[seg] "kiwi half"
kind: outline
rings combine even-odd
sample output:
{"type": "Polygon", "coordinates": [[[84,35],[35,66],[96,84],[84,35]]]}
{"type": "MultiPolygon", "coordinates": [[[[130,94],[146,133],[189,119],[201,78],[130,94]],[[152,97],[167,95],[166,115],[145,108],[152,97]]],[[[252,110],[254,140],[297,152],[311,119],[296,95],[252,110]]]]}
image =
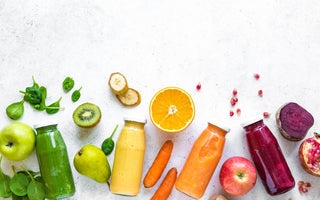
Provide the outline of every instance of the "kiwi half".
{"type": "Polygon", "coordinates": [[[75,123],[76,124],[81,127],[86,128],[90,128],[96,126],[99,122],[101,118],[101,113],[100,109],[97,105],[90,103],[84,103],[77,107],[77,108],[73,113],[73,119],[75,123]]]}

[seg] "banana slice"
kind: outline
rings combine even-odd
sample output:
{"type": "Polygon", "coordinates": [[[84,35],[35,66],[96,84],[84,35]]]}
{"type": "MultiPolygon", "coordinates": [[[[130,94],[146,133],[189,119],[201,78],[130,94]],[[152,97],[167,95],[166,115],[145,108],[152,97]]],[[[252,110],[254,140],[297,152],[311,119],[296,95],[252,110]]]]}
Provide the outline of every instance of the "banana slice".
{"type": "Polygon", "coordinates": [[[125,94],[128,90],[128,84],[126,79],[125,76],[118,72],[111,74],[109,79],[109,83],[108,83],[113,93],[115,93],[117,95],[121,95],[125,94]]]}
{"type": "Polygon", "coordinates": [[[120,102],[122,104],[126,106],[136,106],[140,104],[141,100],[141,96],[139,92],[131,88],[129,88],[127,92],[125,94],[121,95],[116,95],[116,96],[120,102]]]}

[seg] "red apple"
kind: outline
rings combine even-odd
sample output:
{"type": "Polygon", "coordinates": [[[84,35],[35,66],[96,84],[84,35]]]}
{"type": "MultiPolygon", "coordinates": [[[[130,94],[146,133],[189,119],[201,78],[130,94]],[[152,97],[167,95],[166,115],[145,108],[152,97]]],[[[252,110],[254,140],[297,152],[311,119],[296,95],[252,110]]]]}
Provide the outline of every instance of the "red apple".
{"type": "Polygon", "coordinates": [[[219,175],[220,183],[225,191],[230,194],[235,196],[239,196],[244,195],[250,191],[254,186],[256,182],[257,176],[257,174],[254,166],[248,159],[241,157],[231,157],[223,164],[219,175]]]}

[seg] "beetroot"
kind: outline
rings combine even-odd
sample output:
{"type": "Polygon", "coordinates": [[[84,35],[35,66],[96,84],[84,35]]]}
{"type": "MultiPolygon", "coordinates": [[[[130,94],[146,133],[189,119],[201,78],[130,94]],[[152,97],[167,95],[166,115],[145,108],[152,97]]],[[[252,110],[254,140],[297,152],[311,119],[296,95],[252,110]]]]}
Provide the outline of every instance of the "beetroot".
{"type": "Polygon", "coordinates": [[[312,126],[314,123],[314,119],[312,115],[306,110],[302,107],[296,103],[291,102],[282,106],[278,111],[276,115],[276,117],[279,129],[282,135],[289,140],[296,141],[302,140],[306,135],[308,131],[312,126]]]}

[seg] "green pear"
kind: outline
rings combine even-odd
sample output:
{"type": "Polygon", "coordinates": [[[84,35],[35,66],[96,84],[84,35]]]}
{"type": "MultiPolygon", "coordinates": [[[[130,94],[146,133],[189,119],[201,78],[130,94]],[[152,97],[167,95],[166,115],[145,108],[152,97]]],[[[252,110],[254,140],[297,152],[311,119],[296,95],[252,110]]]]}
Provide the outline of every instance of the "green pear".
{"type": "Polygon", "coordinates": [[[104,153],[101,149],[93,145],[85,145],[78,151],[74,158],[74,166],[77,171],[81,174],[90,178],[100,183],[106,183],[110,177],[111,173],[110,165],[109,164],[105,154],[104,153]]]}

